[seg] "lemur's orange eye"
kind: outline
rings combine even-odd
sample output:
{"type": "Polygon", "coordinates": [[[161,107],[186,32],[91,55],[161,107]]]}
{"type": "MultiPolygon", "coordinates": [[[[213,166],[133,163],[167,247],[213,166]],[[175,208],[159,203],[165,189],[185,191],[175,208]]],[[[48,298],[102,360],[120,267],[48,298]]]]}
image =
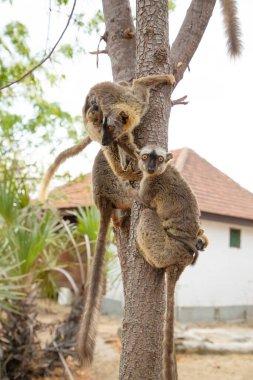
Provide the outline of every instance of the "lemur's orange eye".
{"type": "Polygon", "coordinates": [[[161,156],[158,157],[159,162],[163,162],[164,160],[165,159],[161,156]]]}
{"type": "Polygon", "coordinates": [[[143,155],[142,156],[142,160],[147,160],[148,156],[145,154],[143,155]]]}
{"type": "Polygon", "coordinates": [[[108,125],[108,131],[111,131],[109,132],[113,131],[114,127],[110,125],[109,127],[108,125]]]}

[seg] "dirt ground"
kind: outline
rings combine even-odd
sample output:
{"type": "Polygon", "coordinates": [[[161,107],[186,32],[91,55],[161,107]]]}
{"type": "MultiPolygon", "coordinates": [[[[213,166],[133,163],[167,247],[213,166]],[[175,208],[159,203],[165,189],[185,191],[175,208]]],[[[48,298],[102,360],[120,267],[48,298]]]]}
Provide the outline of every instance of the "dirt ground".
{"type": "MultiPolygon", "coordinates": [[[[228,354],[224,355],[216,354],[177,354],[179,380],[198,380],[203,378],[206,380],[249,380],[253,379],[253,354],[228,354]]],[[[66,361],[72,374],[74,380],[117,380],[121,347],[120,341],[117,334],[118,329],[122,322],[118,319],[106,316],[101,316],[100,319],[94,362],[91,368],[84,370],[79,367],[77,363],[70,358],[66,361]]],[[[69,309],[59,305],[43,305],[39,310],[39,319],[44,323],[49,323],[64,318],[69,309]]],[[[49,378],[44,378],[44,380],[49,380],[70,379],[64,373],[64,369],[60,368],[55,371],[55,375],[49,378]]],[[[40,334],[40,339],[45,342],[48,336],[44,328],[44,332],[40,334]]],[[[132,379],[135,380],[149,380],[147,379],[132,379]]],[[[239,328],[243,328],[242,324],[239,328]]]]}

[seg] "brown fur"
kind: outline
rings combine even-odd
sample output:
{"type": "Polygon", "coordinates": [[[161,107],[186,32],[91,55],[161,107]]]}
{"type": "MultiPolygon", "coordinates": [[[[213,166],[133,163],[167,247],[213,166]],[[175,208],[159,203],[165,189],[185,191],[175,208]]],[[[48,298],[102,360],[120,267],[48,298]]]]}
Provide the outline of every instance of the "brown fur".
{"type": "Polygon", "coordinates": [[[230,55],[235,57],[240,55],[242,51],[242,47],[241,34],[240,26],[237,14],[237,8],[236,1],[234,0],[221,0],[221,6],[223,15],[225,30],[225,32],[227,36],[227,43],[228,51],[230,55]]]}
{"type": "Polygon", "coordinates": [[[52,178],[57,170],[61,164],[69,158],[74,156],[80,153],[86,146],[90,144],[91,140],[88,136],[84,140],[77,144],[65,150],[58,155],[53,163],[48,169],[43,179],[39,196],[39,199],[44,200],[46,199],[46,195],[48,186],[52,178]]]}
{"type": "MultiPolygon", "coordinates": [[[[141,179],[141,175],[139,171],[135,172],[132,167],[132,159],[136,160],[136,156],[135,152],[137,149],[136,145],[133,142],[133,138],[129,136],[125,134],[112,144],[114,146],[102,146],[102,149],[114,174],[115,174],[125,180],[135,181],[141,179]],[[126,158],[129,156],[131,159],[126,158]]],[[[102,118],[101,116],[102,112],[100,104],[96,103],[97,99],[92,92],[86,98],[85,104],[83,108],[83,117],[86,129],[91,139],[98,142],[102,145],[103,133],[102,118]]],[[[120,85],[121,87],[125,88],[126,86],[120,85]]],[[[112,83],[116,86],[120,86],[119,85],[112,83]]]]}
{"type": "Polygon", "coordinates": [[[80,327],[77,339],[77,351],[81,361],[84,365],[88,365],[92,361],[94,351],[98,317],[102,296],[102,289],[104,265],[104,257],[106,246],[106,237],[111,217],[115,208],[120,209],[127,209],[131,208],[133,198],[126,184],[113,174],[101,150],[95,160],[92,173],[93,193],[94,201],[100,212],[101,217],[96,249],[93,261],[91,278],[84,312],[80,323],[80,327]]]}
{"type": "Polygon", "coordinates": [[[162,148],[153,146],[147,146],[140,151],[139,166],[143,173],[143,178],[140,184],[140,188],[138,192],[138,198],[145,205],[149,207],[143,210],[137,227],[137,242],[140,252],[149,264],[156,268],[164,268],[166,272],[167,290],[167,304],[165,316],[163,350],[163,370],[164,380],[171,380],[175,371],[174,364],[174,352],[173,329],[174,317],[173,313],[174,307],[174,291],[176,282],[186,266],[192,263],[194,259],[192,251],[199,239],[203,239],[204,247],[207,245],[208,241],[205,237],[204,232],[200,227],[199,216],[199,211],[196,199],[189,186],[176,169],[167,162],[171,159],[171,154],[167,154],[162,148]],[[158,161],[160,156],[163,160],[162,162],[158,161]],[[166,232],[169,231],[169,237],[166,232]]]}

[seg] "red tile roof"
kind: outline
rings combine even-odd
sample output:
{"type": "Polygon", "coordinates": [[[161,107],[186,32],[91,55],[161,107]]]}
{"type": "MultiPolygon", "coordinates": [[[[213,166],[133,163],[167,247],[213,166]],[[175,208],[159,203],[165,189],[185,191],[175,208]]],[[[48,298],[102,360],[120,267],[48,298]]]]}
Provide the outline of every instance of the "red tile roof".
{"type": "Polygon", "coordinates": [[[190,185],[197,198],[201,212],[233,217],[250,220],[253,220],[253,193],[243,188],[229,177],[213,166],[207,161],[201,157],[192,150],[187,148],[183,148],[175,151],[173,153],[175,160],[175,165],[186,180],[190,185]]]}
{"type": "Polygon", "coordinates": [[[94,204],[92,194],[91,173],[87,173],[89,174],[84,175],[82,179],[78,179],[70,182],[66,185],[60,186],[54,189],[49,193],[49,197],[52,201],[53,206],[60,209],[64,208],[68,209],[69,208],[83,207],[85,206],[94,204]]]}
{"type": "MultiPolygon", "coordinates": [[[[213,166],[208,162],[193,151],[193,150],[186,148],[173,151],[174,157],[173,161],[175,165],[189,184],[197,198],[200,209],[202,213],[217,214],[223,216],[227,216],[249,220],[253,220],[253,194],[242,187],[226,175],[213,166]]],[[[89,205],[93,204],[91,186],[91,174],[87,174],[84,179],[71,182],[66,185],[54,189],[50,194],[57,197],[52,204],[58,208],[70,208],[89,205]],[[58,198],[59,193],[64,194],[61,198],[58,198]]]]}

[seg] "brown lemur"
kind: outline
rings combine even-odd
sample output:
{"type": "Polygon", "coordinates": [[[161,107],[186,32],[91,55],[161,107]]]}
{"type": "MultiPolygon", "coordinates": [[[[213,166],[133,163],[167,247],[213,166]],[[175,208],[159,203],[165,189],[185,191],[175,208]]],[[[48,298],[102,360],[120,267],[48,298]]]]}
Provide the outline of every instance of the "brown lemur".
{"type": "MultiPolygon", "coordinates": [[[[178,258],[174,253],[173,245],[176,247],[183,247],[185,251],[191,254],[191,262],[194,259],[196,247],[200,250],[204,249],[208,243],[207,237],[205,236],[199,220],[200,213],[196,198],[189,186],[175,167],[168,163],[172,157],[172,153],[168,153],[162,148],[157,146],[149,145],[142,148],[139,155],[138,165],[143,174],[139,189],[136,195],[136,190],[132,190],[141,203],[155,211],[159,218],[161,227],[164,231],[162,235],[166,234],[166,239],[162,239],[163,243],[169,244],[167,248],[172,247],[171,263],[178,258]]],[[[170,250],[166,249],[166,254],[160,249],[161,254],[165,254],[164,260],[168,263],[170,255],[170,250]]]]}
{"type": "Polygon", "coordinates": [[[196,250],[195,246],[197,245],[199,250],[203,250],[208,245],[208,240],[200,226],[199,218],[200,214],[196,199],[188,184],[182,177],[175,167],[168,162],[172,158],[172,154],[157,146],[150,145],[142,148],[139,155],[139,167],[143,174],[139,189],[136,193],[135,197],[146,207],[142,212],[137,227],[137,235],[136,239],[138,248],[145,259],[152,267],[159,268],[164,268],[166,272],[166,277],[167,289],[166,293],[167,303],[165,315],[163,349],[163,364],[164,380],[171,379],[174,352],[173,333],[174,313],[173,315],[174,303],[174,292],[176,283],[182,272],[187,265],[192,264],[196,250]]]}

